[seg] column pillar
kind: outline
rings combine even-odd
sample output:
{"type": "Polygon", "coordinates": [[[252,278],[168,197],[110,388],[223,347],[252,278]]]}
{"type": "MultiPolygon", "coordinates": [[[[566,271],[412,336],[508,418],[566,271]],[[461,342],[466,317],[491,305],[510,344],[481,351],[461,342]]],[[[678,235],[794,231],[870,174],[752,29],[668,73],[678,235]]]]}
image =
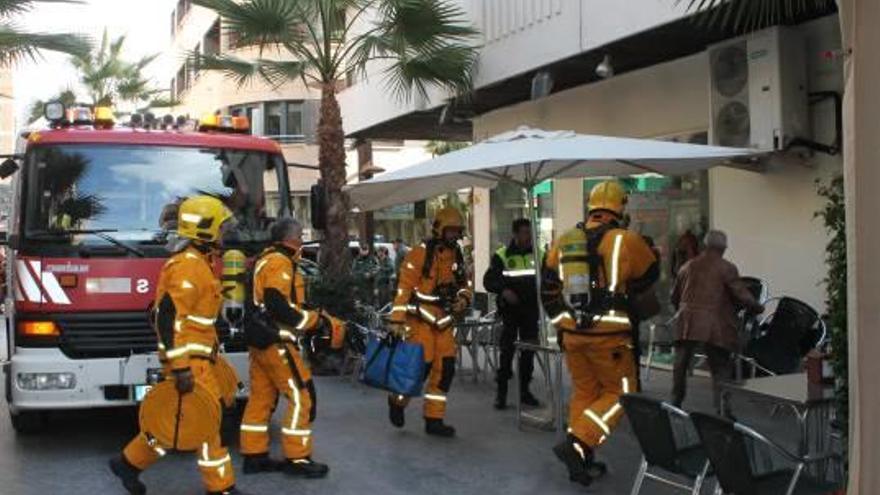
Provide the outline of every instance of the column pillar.
{"type": "Polygon", "coordinates": [[[880,493],[880,424],[880,389],[876,381],[880,368],[877,357],[880,353],[880,227],[875,214],[880,210],[880,195],[876,194],[880,180],[880,147],[876,146],[880,131],[880,60],[877,55],[880,37],[876,22],[880,17],[880,3],[876,0],[839,0],[844,48],[849,53],[845,65],[844,130],[844,172],[847,209],[848,309],[850,420],[850,475],[848,492],[854,494],[880,493]]]}

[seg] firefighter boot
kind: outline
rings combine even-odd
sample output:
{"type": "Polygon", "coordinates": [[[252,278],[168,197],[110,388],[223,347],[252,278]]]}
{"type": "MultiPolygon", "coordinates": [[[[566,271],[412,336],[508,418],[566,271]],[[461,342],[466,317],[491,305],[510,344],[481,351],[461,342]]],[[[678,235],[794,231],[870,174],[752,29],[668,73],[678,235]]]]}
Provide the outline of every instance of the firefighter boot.
{"type": "Polygon", "coordinates": [[[296,477],[300,477],[312,479],[322,478],[326,477],[329,471],[329,467],[325,464],[319,463],[314,461],[310,458],[303,459],[290,460],[284,464],[283,472],[288,475],[296,477]]]}
{"type": "Polygon", "coordinates": [[[258,454],[254,455],[244,455],[243,469],[242,470],[245,475],[252,474],[281,471],[285,464],[283,461],[270,458],[268,454],[258,454]]]}
{"type": "Polygon", "coordinates": [[[404,407],[398,404],[390,397],[388,398],[389,414],[389,419],[392,425],[398,428],[402,428],[405,424],[405,411],[404,407]]]}
{"type": "Polygon", "coordinates": [[[130,495],[144,495],[146,492],[146,486],[140,481],[139,476],[141,471],[134,467],[121,456],[109,460],[109,466],[111,471],[122,482],[123,486],[130,495]]]}
{"type": "Polygon", "coordinates": [[[553,450],[558,459],[564,463],[568,469],[570,481],[579,483],[585,486],[589,486],[592,482],[593,478],[590,474],[589,465],[592,458],[592,450],[572,435],[568,435],[568,437],[561,443],[553,447],[553,450]]]}
{"type": "Polygon", "coordinates": [[[507,405],[507,400],[508,384],[507,380],[497,379],[497,388],[494,406],[495,410],[502,410],[506,409],[507,405]]]}
{"type": "Polygon", "coordinates": [[[428,435],[431,435],[449,438],[454,437],[456,432],[455,428],[444,423],[442,419],[426,418],[425,431],[428,435]]]}

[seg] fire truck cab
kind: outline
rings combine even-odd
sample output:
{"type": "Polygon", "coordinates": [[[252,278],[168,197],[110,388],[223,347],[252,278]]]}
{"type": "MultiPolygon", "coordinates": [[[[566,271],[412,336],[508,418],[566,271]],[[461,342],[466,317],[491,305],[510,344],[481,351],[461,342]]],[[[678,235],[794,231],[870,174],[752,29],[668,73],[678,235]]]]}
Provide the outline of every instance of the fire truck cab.
{"type": "MultiPolygon", "coordinates": [[[[7,292],[4,304],[9,360],[2,366],[12,426],[21,433],[40,430],[51,411],[136,405],[162,368],[156,356],[157,340],[149,318],[159,271],[179,240],[175,236],[177,206],[185,197],[205,193],[222,199],[236,216],[235,228],[224,236],[224,248],[236,248],[251,256],[263,249],[268,241],[267,227],[274,217],[291,213],[287,167],[279,146],[273,141],[248,135],[219,117],[199,130],[186,130],[186,123],[169,119],[158,123],[132,118],[132,125],[124,127],[93,118],[102,114],[96,110],[91,119],[74,116],[55,120],[51,128],[28,134],[19,168],[13,179],[13,203],[5,249],[7,292]]],[[[243,378],[247,373],[247,349],[235,323],[218,318],[221,348],[243,378]]]]}

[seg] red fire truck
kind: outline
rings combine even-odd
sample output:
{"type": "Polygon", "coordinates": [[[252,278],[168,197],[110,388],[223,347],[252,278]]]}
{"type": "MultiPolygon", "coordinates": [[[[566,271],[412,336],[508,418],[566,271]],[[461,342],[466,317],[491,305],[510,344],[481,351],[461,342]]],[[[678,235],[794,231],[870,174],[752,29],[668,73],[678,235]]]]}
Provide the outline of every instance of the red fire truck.
{"type": "MultiPolygon", "coordinates": [[[[51,128],[29,133],[14,181],[13,204],[6,244],[7,290],[5,311],[9,360],[3,365],[5,392],[13,427],[19,432],[40,430],[51,411],[133,405],[141,398],[160,368],[156,355],[156,339],[149,318],[158,273],[175,241],[176,207],[183,198],[196,194],[211,194],[223,199],[234,213],[238,224],[223,242],[252,256],[267,244],[266,226],[275,215],[290,213],[288,175],[280,148],[274,141],[242,134],[242,118],[215,117],[197,131],[181,121],[132,118],[132,126],[116,126],[108,119],[94,119],[87,111],[69,112],[63,117],[56,110],[51,128]]],[[[217,323],[223,349],[242,377],[246,376],[247,358],[242,336],[228,324],[217,323]]],[[[108,115],[96,109],[94,116],[108,115]]]]}

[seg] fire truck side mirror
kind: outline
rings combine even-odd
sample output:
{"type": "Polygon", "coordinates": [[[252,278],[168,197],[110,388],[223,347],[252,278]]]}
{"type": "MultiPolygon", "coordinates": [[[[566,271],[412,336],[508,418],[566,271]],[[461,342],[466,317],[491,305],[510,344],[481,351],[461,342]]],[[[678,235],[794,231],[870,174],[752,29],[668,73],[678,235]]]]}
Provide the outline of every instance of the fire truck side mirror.
{"type": "Polygon", "coordinates": [[[18,171],[20,167],[18,163],[14,158],[8,158],[0,164],[0,179],[5,179],[11,176],[18,171]]]}
{"type": "Polygon", "coordinates": [[[311,221],[312,227],[317,230],[322,230],[326,228],[326,210],[327,208],[326,193],[325,189],[321,183],[319,183],[312,186],[310,192],[310,199],[311,221]]]}

